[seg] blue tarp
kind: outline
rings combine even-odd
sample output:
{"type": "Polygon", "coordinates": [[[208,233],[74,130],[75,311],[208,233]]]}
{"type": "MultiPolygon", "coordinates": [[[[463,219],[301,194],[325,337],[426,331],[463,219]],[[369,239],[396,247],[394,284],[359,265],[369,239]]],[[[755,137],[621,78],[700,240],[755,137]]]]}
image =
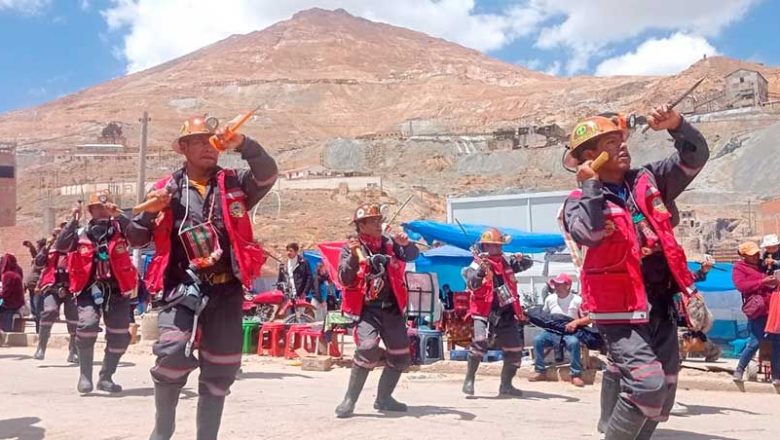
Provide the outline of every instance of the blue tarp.
{"type": "Polygon", "coordinates": [[[461,291],[465,290],[465,283],[461,275],[461,270],[465,267],[471,264],[473,258],[471,252],[452,246],[447,245],[431,249],[422,253],[415,262],[416,271],[421,272],[436,273],[438,281],[440,287],[446,284],[454,291],[461,291]]]}
{"type": "MultiPolygon", "coordinates": [[[[478,240],[482,232],[490,226],[469,224],[463,224],[464,232],[459,225],[425,220],[416,220],[402,225],[407,233],[419,234],[429,243],[440,241],[459,248],[467,250],[478,240]]],[[[512,236],[512,241],[503,248],[508,252],[542,253],[550,249],[561,249],[565,246],[562,234],[540,233],[526,232],[510,228],[501,228],[502,233],[512,236]]]]}
{"type": "MultiPolygon", "coordinates": [[[[711,271],[707,275],[707,279],[703,282],[697,283],[698,289],[703,292],[727,292],[736,290],[732,280],[733,264],[729,263],[717,263],[711,271]]],[[[689,268],[694,272],[700,269],[701,263],[689,262],[689,268]]]]}

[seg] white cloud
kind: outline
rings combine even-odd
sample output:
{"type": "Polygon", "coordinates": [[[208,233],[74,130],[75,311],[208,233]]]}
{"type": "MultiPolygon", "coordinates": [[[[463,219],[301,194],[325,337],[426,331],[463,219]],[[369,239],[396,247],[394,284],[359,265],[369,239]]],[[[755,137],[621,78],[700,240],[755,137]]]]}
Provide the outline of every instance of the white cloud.
{"type": "Polygon", "coordinates": [[[233,34],[251,32],[288,18],[297,11],[314,7],[330,9],[344,8],[352,14],[373,20],[405,27],[447,39],[481,51],[500,49],[519,37],[529,35],[542,17],[538,11],[525,8],[510,8],[503,14],[479,14],[474,12],[475,0],[396,0],[392,1],[344,0],[290,0],[281,2],[274,0],[201,0],[194,8],[192,0],[112,0],[111,6],[102,12],[110,29],[126,32],[123,48],[130,72],[141,70],[185,54],[233,34]]]}
{"type": "Polygon", "coordinates": [[[565,69],[569,73],[575,73],[586,69],[590,60],[610,45],[652,30],[678,31],[705,36],[716,36],[727,26],[743,18],[747,11],[762,0],[657,0],[653,1],[635,0],[630,1],[620,0],[530,0],[524,7],[542,12],[549,20],[539,33],[535,44],[542,49],[564,48],[571,54],[565,69]]]}
{"type": "Polygon", "coordinates": [[[29,88],[27,91],[29,95],[38,98],[45,96],[48,92],[46,88],[42,87],[35,87],[33,88],[29,88]]]}
{"type": "MultiPolygon", "coordinates": [[[[297,11],[314,7],[329,9],[343,8],[355,15],[408,28],[446,39],[480,51],[498,50],[521,38],[529,38],[538,49],[555,52],[559,63],[550,67],[571,74],[587,70],[594,60],[603,60],[619,43],[652,31],[677,32],[705,37],[716,36],[727,26],[741,19],[749,9],[762,0],[608,0],[509,0],[503,11],[489,14],[475,12],[476,0],[201,0],[111,0],[110,6],[102,12],[111,30],[124,33],[124,44],[121,49],[131,72],[147,68],[185,54],[233,34],[251,32],[288,18],[297,11]]],[[[0,0],[0,2],[17,2],[23,0],[0,0]]]]}
{"type": "Polygon", "coordinates": [[[596,70],[596,76],[629,75],[656,75],[675,74],[683,70],[705,55],[709,56],[717,54],[717,50],[703,37],[680,33],[676,33],[670,37],[661,39],[650,39],[639,45],[635,51],[605,60],[599,64],[596,70]]]}
{"type": "Polygon", "coordinates": [[[514,63],[517,65],[522,66],[532,70],[538,70],[542,68],[544,63],[541,59],[522,59],[524,60],[519,60],[514,63]]]}
{"type": "Polygon", "coordinates": [[[91,1],[89,0],[80,0],[79,5],[82,11],[89,11],[91,7],[91,1]]]}
{"type": "Polygon", "coordinates": [[[9,10],[27,14],[32,14],[39,13],[50,5],[51,0],[0,0],[0,11],[9,10]]]}
{"type": "Polygon", "coordinates": [[[559,75],[561,71],[562,67],[562,63],[558,60],[554,61],[545,69],[544,73],[548,75],[555,76],[559,75]]]}

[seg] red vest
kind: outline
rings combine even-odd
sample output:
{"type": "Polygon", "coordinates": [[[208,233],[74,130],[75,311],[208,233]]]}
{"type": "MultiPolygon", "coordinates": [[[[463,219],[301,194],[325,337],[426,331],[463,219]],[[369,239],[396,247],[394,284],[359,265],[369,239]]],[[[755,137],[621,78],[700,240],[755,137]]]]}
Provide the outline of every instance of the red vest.
{"type": "Polygon", "coordinates": [[[38,289],[42,291],[56,283],[56,275],[61,263],[65,263],[67,266],[67,258],[62,259],[63,254],[53,249],[48,252],[46,264],[41,274],[41,277],[38,284],[38,289]]]}
{"type": "MultiPolygon", "coordinates": [[[[138,275],[130,256],[128,243],[123,235],[119,232],[119,225],[115,224],[116,231],[108,244],[109,260],[112,275],[117,282],[122,295],[128,295],[137,287],[138,275]]],[[[95,247],[85,232],[80,232],[76,249],[68,254],[68,268],[70,287],[70,291],[77,295],[86,287],[92,279],[92,271],[95,251],[95,247]]]]}
{"type": "MultiPolygon", "coordinates": [[[[488,319],[487,318],[491,312],[494,294],[493,287],[493,280],[489,277],[484,277],[482,285],[478,288],[470,291],[470,299],[469,316],[488,319]]],[[[492,267],[493,271],[493,276],[501,276],[515,300],[513,306],[516,316],[522,320],[524,315],[522,310],[518,293],[516,277],[512,267],[503,255],[499,262],[488,260],[492,267]]],[[[475,261],[472,265],[472,268],[479,264],[475,261]]]]}
{"type": "MultiPolygon", "coordinates": [[[[368,265],[368,261],[362,261],[360,265],[359,271],[352,284],[348,286],[344,286],[342,300],[342,313],[357,319],[361,316],[362,310],[366,297],[368,287],[366,283],[366,275],[369,271],[368,265]]],[[[408,298],[408,291],[405,280],[405,273],[406,263],[395,256],[392,241],[388,240],[385,244],[385,253],[391,257],[386,270],[387,277],[401,313],[405,314],[408,298]]]]}
{"type": "MultiPolygon", "coordinates": [[[[239,270],[239,276],[243,284],[247,289],[251,289],[253,280],[259,276],[266,259],[265,253],[260,245],[254,241],[252,226],[246,205],[246,195],[240,187],[235,171],[222,169],[218,172],[217,177],[222,215],[231,245],[232,255],[237,263],[239,270]]],[[[147,269],[145,280],[149,292],[155,294],[163,290],[164,285],[163,281],[164,275],[169,263],[171,248],[171,236],[174,222],[172,210],[169,208],[162,211],[157,220],[157,224],[153,232],[153,238],[155,246],[155,254],[147,269]]],[[[169,176],[160,180],[154,185],[154,189],[163,189],[173,177],[169,176]]]]}
{"type": "MultiPolygon", "coordinates": [[[[645,323],[649,321],[649,309],[641,267],[641,255],[639,239],[630,211],[608,200],[604,206],[605,228],[605,237],[597,246],[586,249],[580,277],[583,308],[594,322],[605,324],[634,323],[645,323]]],[[[671,221],[672,216],[666,207],[650,173],[641,171],[635,182],[632,194],[638,208],[647,219],[658,236],[662,251],[675,281],[686,296],[696,291],[693,276],[687,266],[687,261],[684,251],[675,238],[671,221]]],[[[572,200],[581,197],[581,191],[577,190],[571,193],[572,200]]]]}

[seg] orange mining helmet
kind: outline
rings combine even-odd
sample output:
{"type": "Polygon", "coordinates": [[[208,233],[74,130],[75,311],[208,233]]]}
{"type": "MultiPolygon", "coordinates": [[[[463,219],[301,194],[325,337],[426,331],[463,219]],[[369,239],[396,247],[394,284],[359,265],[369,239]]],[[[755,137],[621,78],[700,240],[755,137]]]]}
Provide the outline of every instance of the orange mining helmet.
{"type": "Polygon", "coordinates": [[[382,209],[380,205],[372,203],[367,203],[359,206],[356,210],[353,216],[352,223],[356,223],[363,220],[370,218],[384,218],[384,214],[382,213],[382,209]]]}
{"type": "Polygon", "coordinates": [[[482,232],[479,241],[480,244],[494,244],[503,245],[507,244],[511,242],[511,236],[507,235],[502,235],[500,231],[496,228],[489,228],[482,232]]]}
{"type": "Polygon", "coordinates": [[[181,127],[179,136],[173,142],[172,147],[177,153],[182,154],[180,142],[188,137],[200,135],[207,135],[209,136],[214,135],[219,124],[219,120],[213,117],[199,116],[195,116],[187,119],[181,127]]]}
{"type": "Polygon", "coordinates": [[[628,130],[626,120],[618,114],[611,118],[603,116],[593,116],[580,121],[574,128],[570,136],[570,140],[564,160],[564,165],[571,169],[576,168],[581,162],[572,154],[579,148],[589,141],[614,132],[621,132],[627,138],[628,130]]]}
{"type": "Polygon", "coordinates": [[[107,203],[113,203],[113,200],[109,191],[97,191],[90,194],[87,207],[99,205],[103,205],[107,203]]]}

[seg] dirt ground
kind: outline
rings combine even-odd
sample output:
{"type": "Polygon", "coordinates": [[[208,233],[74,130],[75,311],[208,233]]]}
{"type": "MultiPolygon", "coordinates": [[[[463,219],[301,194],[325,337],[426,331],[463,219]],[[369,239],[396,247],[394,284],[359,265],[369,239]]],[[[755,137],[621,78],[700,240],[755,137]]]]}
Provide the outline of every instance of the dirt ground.
{"type": "MultiPolygon", "coordinates": [[[[348,420],[337,420],[332,413],[344,393],[349,370],[340,368],[327,372],[306,372],[299,368],[251,356],[245,359],[241,374],[227,401],[220,438],[225,439],[345,439],[368,435],[372,439],[489,439],[519,438],[542,434],[555,440],[600,438],[595,429],[599,399],[598,386],[576,389],[565,383],[529,383],[521,378],[515,381],[525,392],[523,399],[497,399],[498,377],[478,378],[475,398],[466,398],[460,392],[461,376],[417,372],[404,375],[394,396],[410,405],[408,414],[378,414],[372,408],[379,371],[371,375],[354,417],[348,420]]],[[[64,362],[66,351],[59,349],[49,349],[46,361],[32,360],[33,347],[0,348],[0,387],[3,391],[3,408],[0,412],[0,438],[25,440],[146,439],[153,426],[153,387],[148,371],[153,362],[152,356],[126,355],[115,379],[126,388],[122,394],[113,397],[101,392],[81,397],[75,391],[78,369],[64,362]]],[[[777,438],[780,433],[780,396],[746,393],[681,390],[677,400],[688,407],[688,416],[674,417],[658,431],[655,438],[689,440],[722,439],[744,440],[777,438]]],[[[193,373],[180,401],[176,439],[194,438],[197,376],[193,373]]]]}

